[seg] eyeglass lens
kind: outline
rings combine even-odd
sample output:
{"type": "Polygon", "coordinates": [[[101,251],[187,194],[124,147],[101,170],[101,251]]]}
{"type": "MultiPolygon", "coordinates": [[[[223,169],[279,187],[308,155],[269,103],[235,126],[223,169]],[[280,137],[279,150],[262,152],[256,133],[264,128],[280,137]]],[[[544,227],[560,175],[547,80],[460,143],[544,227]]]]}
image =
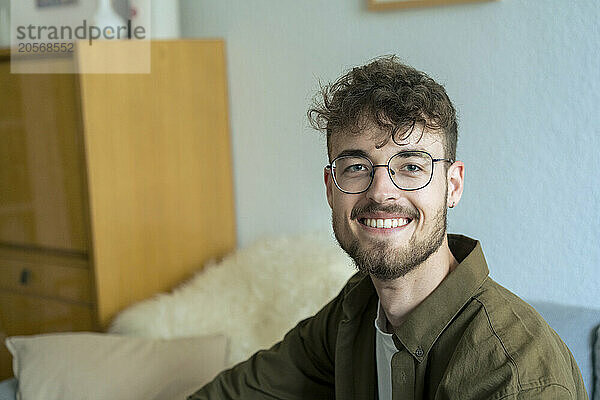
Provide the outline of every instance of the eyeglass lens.
{"type": "MultiPolygon", "coordinates": [[[[401,152],[394,156],[389,162],[389,174],[394,183],[400,188],[406,190],[411,190],[418,189],[428,184],[431,178],[433,169],[433,161],[429,154],[420,152],[401,152]]],[[[365,191],[371,183],[373,175],[373,165],[367,158],[358,156],[346,156],[336,159],[332,165],[336,182],[342,191],[353,193],[357,193],[365,191]]]]}

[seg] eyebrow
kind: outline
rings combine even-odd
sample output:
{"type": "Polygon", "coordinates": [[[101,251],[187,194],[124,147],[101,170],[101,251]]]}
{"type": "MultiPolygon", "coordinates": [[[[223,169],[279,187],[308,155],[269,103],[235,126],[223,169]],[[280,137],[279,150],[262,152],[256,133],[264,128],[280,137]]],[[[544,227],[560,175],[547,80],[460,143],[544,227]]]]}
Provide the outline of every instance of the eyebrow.
{"type": "Polygon", "coordinates": [[[333,158],[336,158],[344,156],[360,156],[364,157],[369,158],[369,155],[364,150],[358,149],[346,149],[340,153],[335,157],[333,158]]]}
{"type": "MultiPolygon", "coordinates": [[[[339,157],[346,156],[361,156],[370,159],[370,157],[368,153],[363,150],[359,149],[346,149],[337,155],[334,159],[339,157]]],[[[396,154],[404,152],[417,151],[427,151],[423,148],[417,147],[411,148],[406,148],[397,153],[396,154]]]]}

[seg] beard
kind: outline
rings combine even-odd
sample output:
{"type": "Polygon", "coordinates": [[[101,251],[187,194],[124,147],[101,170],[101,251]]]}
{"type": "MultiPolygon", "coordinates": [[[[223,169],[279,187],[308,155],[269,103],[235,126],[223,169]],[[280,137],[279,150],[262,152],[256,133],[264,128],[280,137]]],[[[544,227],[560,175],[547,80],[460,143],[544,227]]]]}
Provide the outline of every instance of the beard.
{"type": "MultiPolygon", "coordinates": [[[[387,281],[402,277],[417,268],[439,249],[446,236],[447,222],[447,209],[443,203],[432,219],[430,232],[424,237],[418,238],[413,235],[405,246],[396,249],[393,242],[373,240],[368,243],[361,243],[356,237],[352,237],[351,234],[343,235],[345,220],[332,211],[332,224],[335,237],[343,250],[350,256],[358,270],[363,273],[368,274],[382,281],[387,281]]],[[[412,219],[411,223],[419,221],[417,210],[407,210],[398,206],[386,207],[372,205],[360,210],[353,210],[353,216],[366,211],[381,211],[409,215],[412,219]]]]}

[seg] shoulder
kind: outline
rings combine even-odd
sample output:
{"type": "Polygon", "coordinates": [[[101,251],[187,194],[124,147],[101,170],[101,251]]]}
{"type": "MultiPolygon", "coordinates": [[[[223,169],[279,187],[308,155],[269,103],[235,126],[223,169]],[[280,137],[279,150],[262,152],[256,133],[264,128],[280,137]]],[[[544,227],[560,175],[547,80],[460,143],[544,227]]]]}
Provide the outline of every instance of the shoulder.
{"type": "Polygon", "coordinates": [[[365,305],[365,296],[369,291],[369,286],[375,291],[369,278],[360,272],[351,276],[341,289],[336,297],[332,299],[318,312],[313,316],[304,320],[299,323],[300,326],[307,324],[316,325],[329,332],[329,338],[335,338],[335,333],[340,322],[365,305]]]}
{"type": "Polygon", "coordinates": [[[467,369],[471,371],[470,375],[454,376],[454,380],[472,381],[474,385],[488,390],[486,398],[520,398],[521,394],[528,393],[524,398],[537,393],[565,392],[567,398],[576,398],[576,394],[581,390],[581,378],[572,355],[566,346],[554,331],[532,307],[517,296],[488,277],[483,285],[474,295],[463,311],[465,322],[459,337],[452,361],[455,365],[450,367],[460,370],[465,365],[471,365],[467,369]]]}
{"type": "Polygon", "coordinates": [[[344,286],[342,292],[344,297],[348,295],[351,291],[362,283],[365,279],[369,279],[370,282],[370,280],[368,276],[361,272],[356,272],[355,274],[350,277],[344,286]]]}
{"type": "Polygon", "coordinates": [[[516,364],[534,362],[539,365],[548,366],[545,372],[550,376],[559,372],[554,367],[565,364],[570,365],[571,357],[569,350],[560,338],[535,309],[516,295],[488,277],[478,293],[473,296],[473,302],[479,305],[480,319],[502,348],[506,356],[516,364]]]}

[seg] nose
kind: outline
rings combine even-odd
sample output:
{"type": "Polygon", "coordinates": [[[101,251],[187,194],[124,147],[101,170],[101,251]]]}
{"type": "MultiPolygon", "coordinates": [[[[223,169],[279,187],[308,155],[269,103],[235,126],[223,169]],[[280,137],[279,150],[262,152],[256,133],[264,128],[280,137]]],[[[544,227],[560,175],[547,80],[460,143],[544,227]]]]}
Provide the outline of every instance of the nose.
{"type": "Polygon", "coordinates": [[[373,179],[371,185],[366,193],[368,198],[378,203],[384,203],[389,201],[393,201],[398,199],[401,190],[393,183],[389,175],[388,170],[386,165],[378,165],[374,166],[373,179]]]}

